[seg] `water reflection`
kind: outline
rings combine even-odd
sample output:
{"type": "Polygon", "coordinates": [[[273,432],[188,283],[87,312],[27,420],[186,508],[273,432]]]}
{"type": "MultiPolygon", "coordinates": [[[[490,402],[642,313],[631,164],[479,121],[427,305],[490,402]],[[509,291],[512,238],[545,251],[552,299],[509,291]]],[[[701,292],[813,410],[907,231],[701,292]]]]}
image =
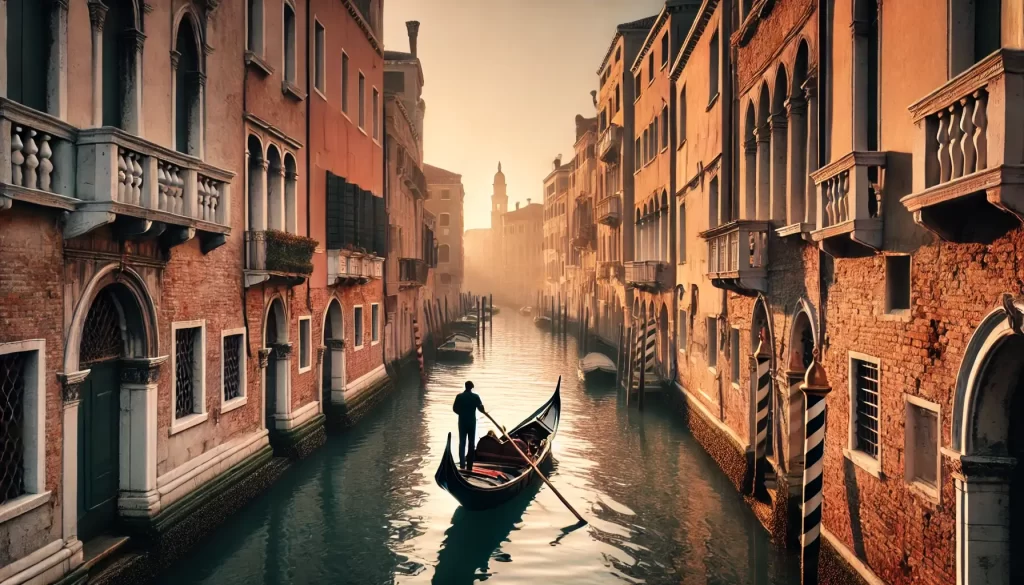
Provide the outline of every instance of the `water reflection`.
{"type": "MultiPolygon", "coordinates": [[[[529,318],[510,310],[495,316],[494,332],[479,340],[473,363],[435,365],[422,388],[416,378],[403,380],[400,390],[353,431],[341,437],[330,437],[327,446],[295,465],[265,495],[253,502],[162,579],[164,584],[271,585],[290,583],[416,584],[509,583],[654,583],[774,585],[799,582],[792,558],[773,549],[740,497],[663,401],[652,397],[643,413],[626,405],[620,393],[608,385],[584,384],[576,379],[576,341],[536,329],[529,318]],[[432,481],[449,433],[456,425],[450,405],[466,379],[472,379],[487,408],[504,424],[521,420],[549,397],[558,376],[563,376],[563,414],[550,467],[546,469],[553,483],[590,522],[582,528],[545,485],[538,483],[499,510],[467,512],[432,481]]],[[[485,434],[491,425],[481,417],[477,435],[485,434]]]]}

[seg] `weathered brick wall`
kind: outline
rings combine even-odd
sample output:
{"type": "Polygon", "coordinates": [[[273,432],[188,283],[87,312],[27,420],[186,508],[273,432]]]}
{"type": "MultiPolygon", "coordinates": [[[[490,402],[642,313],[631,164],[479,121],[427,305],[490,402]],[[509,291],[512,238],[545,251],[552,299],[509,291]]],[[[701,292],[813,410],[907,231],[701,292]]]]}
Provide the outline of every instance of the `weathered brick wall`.
{"type": "MultiPolygon", "coordinates": [[[[783,0],[774,2],[770,13],[758,23],[754,36],[738,47],[736,65],[739,93],[745,93],[748,89],[755,87],[759,76],[767,69],[773,68],[775,61],[783,47],[789,43],[794,36],[794,32],[806,27],[810,36],[816,28],[816,3],[811,0],[783,0]]],[[[737,41],[742,31],[738,31],[733,37],[733,43],[737,41]]]]}

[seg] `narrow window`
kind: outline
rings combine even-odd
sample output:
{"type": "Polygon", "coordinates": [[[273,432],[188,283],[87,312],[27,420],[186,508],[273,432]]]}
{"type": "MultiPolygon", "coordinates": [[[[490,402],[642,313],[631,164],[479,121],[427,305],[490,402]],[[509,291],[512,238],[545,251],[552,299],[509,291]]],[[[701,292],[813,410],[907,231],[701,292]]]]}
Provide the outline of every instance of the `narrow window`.
{"type": "Polygon", "coordinates": [[[224,403],[245,397],[245,387],[243,378],[245,363],[244,332],[224,334],[222,346],[222,377],[223,399],[224,403]]]}
{"type": "Polygon", "coordinates": [[[635,141],[634,153],[634,157],[635,169],[633,170],[638,170],[642,165],[642,161],[641,138],[637,137],[635,141]]]}
{"type": "Polygon", "coordinates": [[[974,31],[974,63],[978,62],[1002,46],[1001,33],[1001,12],[1002,2],[998,0],[975,0],[974,31]]]}
{"type": "Polygon", "coordinates": [[[731,368],[731,380],[733,384],[738,384],[740,379],[740,332],[738,328],[732,328],[730,332],[730,346],[731,368]]]}
{"type": "Polygon", "coordinates": [[[295,59],[296,58],[295,49],[296,38],[295,31],[295,17],[294,10],[289,4],[285,3],[284,8],[284,16],[283,20],[284,24],[284,78],[286,82],[295,83],[296,68],[295,59]]]}
{"type": "Polygon", "coordinates": [[[372,114],[373,128],[373,140],[379,140],[379,93],[377,89],[373,87],[372,94],[372,106],[373,110],[372,114]]]}
{"type": "Polygon", "coordinates": [[[204,328],[202,324],[196,324],[188,323],[174,326],[175,349],[174,360],[175,392],[174,419],[179,420],[194,414],[204,413],[203,395],[204,335],[204,328]]]}
{"type": "Polygon", "coordinates": [[[325,81],[325,29],[321,23],[315,21],[315,87],[322,93],[326,92],[325,81]]]}
{"type": "Polygon", "coordinates": [[[710,81],[709,96],[709,102],[713,100],[719,93],[719,79],[720,75],[719,66],[719,35],[717,29],[711,38],[709,52],[709,77],[710,81]]]}
{"type": "Polygon", "coordinates": [[[175,148],[180,152],[197,156],[201,154],[200,143],[202,116],[202,99],[200,79],[201,78],[198,42],[194,34],[191,18],[184,18],[179,25],[176,42],[176,50],[179,54],[175,72],[175,148]]]}
{"type": "Polygon", "coordinates": [[[931,495],[938,496],[939,458],[939,406],[913,397],[909,397],[906,406],[905,442],[906,462],[906,478],[909,483],[916,483],[931,495]]]}
{"type": "Polygon", "coordinates": [[[310,317],[299,317],[299,369],[300,373],[311,369],[311,321],[310,317]]]}
{"type": "Polygon", "coordinates": [[[679,100],[677,109],[678,115],[678,142],[681,146],[686,140],[686,133],[687,129],[686,118],[687,113],[686,100],[686,91],[685,86],[680,92],[679,100]]]}
{"type": "Polygon", "coordinates": [[[263,8],[264,0],[248,0],[248,12],[247,45],[248,50],[258,55],[263,56],[263,8]]]}
{"type": "Polygon", "coordinates": [[[650,143],[650,128],[648,127],[644,132],[644,146],[643,144],[644,151],[644,155],[643,160],[645,165],[652,158],[651,154],[650,143]]]}
{"type": "Polygon", "coordinates": [[[652,49],[648,56],[648,83],[653,82],[655,71],[655,57],[654,52],[652,49]]]}
{"type": "Polygon", "coordinates": [[[710,181],[709,188],[708,207],[709,205],[709,228],[713,228],[719,226],[718,215],[719,200],[718,185],[718,177],[715,177],[710,181]]]}
{"type": "Polygon", "coordinates": [[[886,312],[890,313],[909,310],[911,301],[911,261],[910,256],[886,256],[885,260],[886,296],[886,312]]]}
{"type": "Polygon", "coordinates": [[[347,114],[349,110],[349,58],[347,54],[343,52],[342,57],[341,84],[341,103],[342,111],[347,114]]]}
{"type": "Polygon", "coordinates": [[[874,459],[878,459],[879,445],[879,367],[877,363],[859,359],[851,359],[852,368],[851,377],[854,385],[853,416],[854,435],[852,439],[852,448],[874,459]]]}
{"type": "Polygon", "coordinates": [[[679,206],[678,215],[678,227],[677,231],[678,251],[678,260],[679,264],[685,264],[686,260],[686,219],[685,204],[681,203],[679,206]]]}
{"type": "Polygon", "coordinates": [[[661,66],[664,67],[666,66],[669,60],[669,36],[667,32],[661,36],[661,66]]]}
{"type": "Polygon", "coordinates": [[[617,85],[615,89],[615,113],[619,112],[621,108],[621,86],[617,85]]]}
{"type": "Polygon", "coordinates": [[[653,160],[656,156],[658,152],[659,136],[659,117],[656,116],[651,124],[651,159],[653,160]]]}
{"type": "Polygon", "coordinates": [[[717,349],[718,343],[717,332],[717,318],[713,317],[706,317],[706,324],[707,346],[707,362],[709,368],[717,368],[717,359],[718,353],[717,349]]]}
{"type": "Polygon", "coordinates": [[[2,445],[0,461],[0,505],[26,494],[25,483],[25,465],[27,461],[25,439],[28,434],[26,422],[27,390],[27,378],[30,361],[36,352],[14,352],[0,355],[0,445],[2,445]]]}
{"type": "Polygon", "coordinates": [[[634,78],[634,100],[639,99],[642,93],[642,73],[638,73],[634,78]]]}
{"type": "Polygon", "coordinates": [[[379,340],[379,304],[371,304],[371,342],[376,344],[379,340]]]}
{"type": "Polygon", "coordinates": [[[663,107],[661,118],[661,149],[667,149],[669,142],[669,116],[668,107],[667,105],[663,107]]]}
{"type": "Polygon", "coordinates": [[[364,325],[363,316],[363,307],[357,305],[354,309],[354,338],[355,347],[360,349],[363,345],[363,329],[364,325]]]}
{"type": "Polygon", "coordinates": [[[361,129],[365,127],[365,78],[362,72],[360,72],[358,78],[358,125],[361,129]]]}

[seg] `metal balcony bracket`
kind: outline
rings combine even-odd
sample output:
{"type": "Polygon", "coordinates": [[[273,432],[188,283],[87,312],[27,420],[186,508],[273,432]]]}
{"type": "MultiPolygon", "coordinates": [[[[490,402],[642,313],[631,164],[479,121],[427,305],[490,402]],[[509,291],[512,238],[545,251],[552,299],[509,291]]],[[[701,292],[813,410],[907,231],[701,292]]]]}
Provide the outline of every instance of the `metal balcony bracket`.
{"type": "Polygon", "coordinates": [[[65,239],[70,239],[84,235],[100,227],[113,223],[116,218],[116,214],[109,211],[94,211],[86,209],[80,209],[69,213],[64,224],[63,234],[65,239]]]}
{"type": "Polygon", "coordinates": [[[203,254],[207,254],[227,243],[227,235],[219,233],[206,233],[204,232],[200,234],[200,248],[203,254]]]}

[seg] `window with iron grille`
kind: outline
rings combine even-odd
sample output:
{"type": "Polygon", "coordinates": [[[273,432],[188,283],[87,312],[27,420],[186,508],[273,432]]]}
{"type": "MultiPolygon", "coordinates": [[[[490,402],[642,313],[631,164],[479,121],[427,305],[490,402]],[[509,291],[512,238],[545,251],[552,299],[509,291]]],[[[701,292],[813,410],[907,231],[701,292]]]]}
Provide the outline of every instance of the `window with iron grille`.
{"type": "Polygon", "coordinates": [[[202,393],[203,327],[185,325],[175,328],[175,348],[174,373],[175,377],[174,414],[175,419],[179,419],[195,414],[203,412],[202,393]]]}
{"type": "Polygon", "coordinates": [[[225,402],[240,398],[244,396],[243,370],[244,366],[244,335],[240,333],[223,336],[223,398],[225,402]]]}
{"type": "Polygon", "coordinates": [[[879,446],[879,364],[861,359],[851,359],[854,398],[853,403],[853,449],[866,454],[873,458],[878,459],[879,446]]]}
{"type": "Polygon", "coordinates": [[[25,446],[23,442],[24,426],[24,407],[26,388],[26,372],[31,352],[17,352],[0,355],[0,505],[25,494],[25,446]]]}

